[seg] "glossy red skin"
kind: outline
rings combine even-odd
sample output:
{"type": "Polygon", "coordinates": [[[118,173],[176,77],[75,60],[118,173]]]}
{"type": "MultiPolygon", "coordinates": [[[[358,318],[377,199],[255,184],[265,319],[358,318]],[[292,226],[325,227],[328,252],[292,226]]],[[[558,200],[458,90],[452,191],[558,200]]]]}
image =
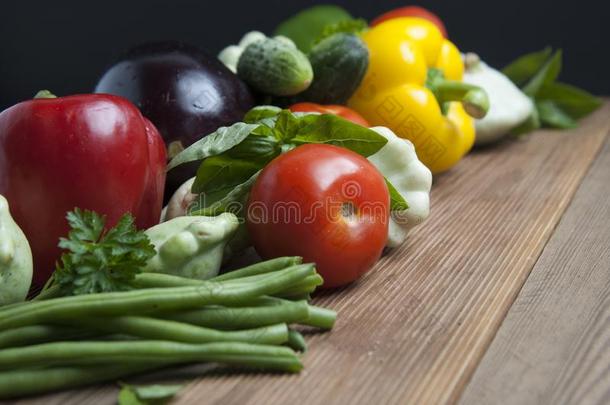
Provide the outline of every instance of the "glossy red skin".
{"type": "Polygon", "coordinates": [[[398,8],[387,12],[379,16],[372,21],[370,25],[373,27],[387,20],[402,17],[416,17],[428,20],[437,26],[440,31],[445,38],[448,38],[448,34],[445,26],[441,19],[437,15],[426,9],[418,6],[405,6],[407,7],[398,8]]]}
{"type": "Polygon", "coordinates": [[[387,238],[389,210],[389,194],[383,177],[373,165],[360,155],[346,149],[330,145],[311,144],[301,146],[280,156],[269,163],[261,173],[251,191],[248,204],[247,226],[257,252],[264,258],[292,255],[302,256],[305,262],[315,262],[318,271],[324,279],[324,287],[337,287],[352,282],[371,269],[382,253],[387,238]],[[353,204],[357,215],[347,219],[342,213],[341,205],[347,202],[353,204]]]}
{"type": "Polygon", "coordinates": [[[107,225],[112,227],[126,211],[135,215],[138,228],[146,228],[158,223],[162,203],[166,158],[164,143],[155,127],[143,117],[137,108],[126,99],[110,95],[76,95],[54,99],[39,99],[22,102],[0,113],[0,192],[9,201],[12,215],[29,240],[34,256],[34,284],[40,286],[48,279],[60,254],[57,246],[59,237],[67,235],[66,212],[76,207],[93,210],[107,216],[107,225]]]}
{"type": "Polygon", "coordinates": [[[340,105],[323,105],[307,102],[300,103],[296,103],[289,107],[290,110],[294,112],[317,112],[323,114],[332,114],[340,116],[352,122],[365,127],[369,127],[369,122],[357,112],[347,107],[340,105]]]}
{"type": "Polygon", "coordinates": [[[143,228],[147,228],[151,226],[159,223],[161,210],[163,205],[165,183],[166,179],[167,153],[165,144],[161,135],[152,122],[143,117],[146,132],[148,145],[149,163],[148,177],[145,182],[147,185],[140,204],[140,209],[136,218],[137,223],[144,224],[143,228]]]}

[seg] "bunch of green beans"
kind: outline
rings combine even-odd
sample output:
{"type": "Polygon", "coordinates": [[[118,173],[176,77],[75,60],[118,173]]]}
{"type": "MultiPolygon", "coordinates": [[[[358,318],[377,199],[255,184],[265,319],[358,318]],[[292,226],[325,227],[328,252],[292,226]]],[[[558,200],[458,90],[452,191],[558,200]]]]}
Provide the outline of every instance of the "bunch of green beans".
{"type": "Polygon", "coordinates": [[[12,398],[111,380],[176,364],[200,362],[210,362],[245,368],[297,372],[303,368],[297,351],[305,351],[305,340],[300,333],[288,326],[298,324],[324,329],[332,328],[337,314],[330,310],[310,305],[306,299],[322,282],[313,264],[301,264],[300,257],[283,257],[259,263],[203,281],[161,274],[143,273],[136,276],[131,291],[61,297],[58,290],[51,288],[32,301],[0,308],[0,399],[12,398]]]}

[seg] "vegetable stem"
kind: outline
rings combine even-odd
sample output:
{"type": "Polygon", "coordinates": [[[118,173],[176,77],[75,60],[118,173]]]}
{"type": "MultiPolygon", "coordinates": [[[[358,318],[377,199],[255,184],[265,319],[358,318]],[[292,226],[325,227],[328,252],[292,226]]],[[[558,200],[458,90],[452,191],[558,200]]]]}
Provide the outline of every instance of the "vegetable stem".
{"type": "Polygon", "coordinates": [[[451,101],[459,101],[467,113],[471,116],[478,119],[482,118],[487,114],[490,104],[488,96],[484,89],[475,85],[459,81],[449,80],[445,78],[442,70],[434,68],[430,68],[427,75],[426,86],[435,96],[442,110],[443,114],[447,114],[447,103],[451,101]]]}
{"type": "Polygon", "coordinates": [[[435,82],[433,91],[437,98],[439,104],[451,101],[457,101],[461,102],[466,112],[473,117],[479,119],[484,117],[489,109],[489,99],[487,93],[480,87],[462,82],[442,79],[435,82]]]}

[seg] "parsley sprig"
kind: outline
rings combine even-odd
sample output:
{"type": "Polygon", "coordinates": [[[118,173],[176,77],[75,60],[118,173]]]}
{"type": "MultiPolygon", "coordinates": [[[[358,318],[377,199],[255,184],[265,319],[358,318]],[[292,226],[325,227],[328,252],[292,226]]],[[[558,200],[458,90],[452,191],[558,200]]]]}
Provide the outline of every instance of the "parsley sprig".
{"type": "Polygon", "coordinates": [[[155,256],[155,250],[149,239],[143,232],[136,229],[133,216],[129,214],[123,215],[114,228],[105,231],[105,217],[91,211],[77,208],[73,211],[68,212],[66,217],[71,228],[67,238],[60,238],[59,247],[68,251],[63,253],[54,273],[53,281],[62,291],[62,295],[78,295],[102,292],[121,291],[130,289],[130,283],[151,257],[155,256]]]}

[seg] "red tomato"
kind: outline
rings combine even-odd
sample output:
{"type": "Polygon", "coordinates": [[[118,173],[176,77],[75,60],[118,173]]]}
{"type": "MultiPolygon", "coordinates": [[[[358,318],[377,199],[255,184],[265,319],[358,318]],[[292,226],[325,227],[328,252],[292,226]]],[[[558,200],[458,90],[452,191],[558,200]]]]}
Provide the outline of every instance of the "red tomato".
{"type": "Polygon", "coordinates": [[[375,26],[387,20],[400,17],[416,17],[428,20],[429,21],[436,25],[444,37],[447,38],[448,36],[446,28],[441,19],[437,15],[426,9],[418,6],[405,6],[407,7],[398,8],[387,12],[377,17],[371,22],[371,26],[375,26]]]}
{"type": "Polygon", "coordinates": [[[332,145],[308,144],[299,147],[276,158],[265,167],[251,190],[247,213],[247,226],[257,252],[264,258],[292,255],[302,256],[305,262],[316,262],[318,272],[324,277],[324,287],[337,287],[353,281],[372,268],[381,255],[387,239],[389,211],[389,193],[383,177],[373,165],[363,157],[349,150],[332,145]]]}
{"type": "Polygon", "coordinates": [[[292,105],[289,109],[293,112],[317,112],[323,114],[331,114],[339,116],[359,125],[366,127],[370,126],[364,117],[355,111],[347,107],[340,105],[323,105],[307,102],[303,102],[292,105]]]}

